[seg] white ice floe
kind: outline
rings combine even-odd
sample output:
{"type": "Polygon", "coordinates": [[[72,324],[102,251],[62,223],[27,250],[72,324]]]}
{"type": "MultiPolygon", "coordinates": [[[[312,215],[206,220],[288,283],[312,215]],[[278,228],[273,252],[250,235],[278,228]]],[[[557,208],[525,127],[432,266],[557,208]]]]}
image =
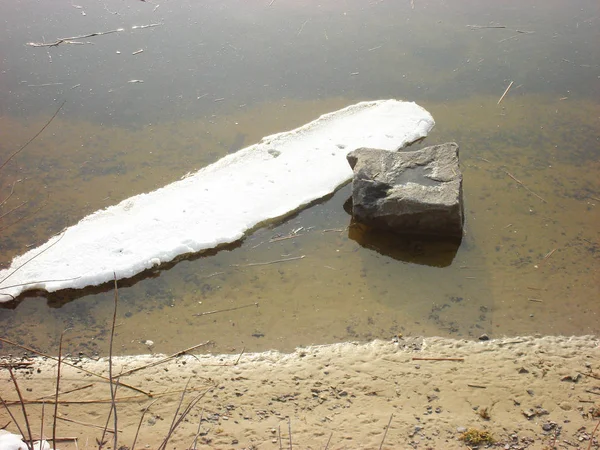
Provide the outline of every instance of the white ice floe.
{"type": "Polygon", "coordinates": [[[258,143],[227,156],[189,176],[155,191],[131,197],[114,206],[95,212],[38,247],[14,259],[10,267],[0,272],[0,302],[10,300],[26,290],[41,289],[51,292],[67,288],[81,288],[100,284],[112,280],[114,273],[118,279],[131,277],[147,269],[172,260],[179,255],[196,252],[239,240],[248,230],[265,221],[283,217],[314,201],[331,193],[350,179],[352,172],[346,160],[347,153],[357,148],[368,147],[395,150],[427,135],[434,125],[433,117],[424,109],[414,103],[394,100],[383,100],[359,103],[325,115],[297,129],[265,137],[258,143]]]}
{"type": "MultiPolygon", "coordinates": [[[[0,430],[0,450],[29,450],[27,444],[22,440],[22,436],[11,433],[5,430],[0,430]]],[[[33,442],[33,450],[52,450],[51,445],[45,440],[33,442]]]]}

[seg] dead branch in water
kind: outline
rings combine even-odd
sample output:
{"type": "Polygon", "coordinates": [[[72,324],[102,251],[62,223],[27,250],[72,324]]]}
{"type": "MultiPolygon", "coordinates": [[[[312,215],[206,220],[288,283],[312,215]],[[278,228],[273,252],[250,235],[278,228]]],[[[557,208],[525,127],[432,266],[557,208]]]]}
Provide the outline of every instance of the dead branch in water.
{"type": "Polygon", "coordinates": [[[253,263],[245,264],[236,264],[230,265],[233,267],[249,267],[260,266],[269,265],[277,263],[299,260],[305,258],[305,254],[300,256],[280,259],[266,262],[253,263]]]}
{"type": "MultiPolygon", "coordinates": [[[[91,33],[84,35],[75,36],[57,39],[56,41],[51,43],[39,42],[29,42],[25,45],[32,47],[56,47],[61,44],[84,44],[83,42],[79,42],[79,40],[88,38],[93,37],[106,35],[124,31],[124,28],[120,28],[116,29],[102,32],[97,32],[91,33]]],[[[131,27],[132,30],[139,29],[143,29],[150,28],[162,25],[162,23],[150,23],[152,24],[140,25],[136,25],[131,27]]]]}
{"type": "Polygon", "coordinates": [[[28,141],[21,147],[11,155],[10,155],[6,161],[0,165],[0,170],[5,167],[8,162],[22,151],[46,129],[60,111],[66,102],[66,100],[61,103],[61,104],[52,116],[42,128],[28,141]]]}
{"type": "Polygon", "coordinates": [[[33,47],[54,47],[64,43],[67,44],[82,44],[79,42],[74,42],[78,40],[92,37],[105,35],[124,31],[124,28],[118,28],[118,29],[101,32],[96,32],[84,35],[62,38],[57,39],[54,43],[34,42],[28,42],[27,45],[33,47]]]}
{"type": "Polygon", "coordinates": [[[547,201],[543,198],[534,192],[526,186],[519,180],[510,173],[508,171],[504,171],[505,173],[522,187],[530,193],[542,201],[542,202],[547,203],[547,201]]]}
{"type": "MultiPolygon", "coordinates": [[[[0,284],[4,283],[5,281],[13,275],[19,270],[34,259],[51,248],[59,242],[64,236],[64,232],[57,240],[35,255],[29,259],[19,266],[4,278],[5,279],[0,280],[0,284]]],[[[0,295],[7,295],[13,298],[15,297],[10,294],[5,294],[0,292],[0,295]]],[[[1,287],[0,285],[0,289],[5,289],[8,287],[1,287]]],[[[34,284],[34,282],[26,284],[34,284]]]]}
{"type": "Polygon", "coordinates": [[[202,316],[209,315],[222,312],[227,312],[245,308],[253,306],[257,306],[260,304],[257,302],[254,303],[245,305],[237,307],[230,308],[218,310],[209,311],[201,313],[196,313],[192,315],[196,316],[202,316]]]}
{"type": "Polygon", "coordinates": [[[507,94],[510,89],[512,86],[514,82],[512,80],[498,101],[497,105],[498,104],[499,105],[507,94]]]}

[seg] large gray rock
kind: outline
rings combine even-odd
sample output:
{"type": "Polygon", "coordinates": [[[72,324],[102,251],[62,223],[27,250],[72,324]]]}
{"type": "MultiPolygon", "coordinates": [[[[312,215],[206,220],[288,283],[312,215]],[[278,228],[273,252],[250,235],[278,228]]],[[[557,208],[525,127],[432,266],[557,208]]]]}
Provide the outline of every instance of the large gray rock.
{"type": "Polygon", "coordinates": [[[391,230],[398,233],[441,236],[462,236],[463,223],[462,180],[458,158],[459,148],[456,143],[447,143],[409,152],[391,152],[386,150],[363,148],[350,152],[347,158],[354,171],[352,194],[352,214],[357,221],[376,228],[391,230]]]}

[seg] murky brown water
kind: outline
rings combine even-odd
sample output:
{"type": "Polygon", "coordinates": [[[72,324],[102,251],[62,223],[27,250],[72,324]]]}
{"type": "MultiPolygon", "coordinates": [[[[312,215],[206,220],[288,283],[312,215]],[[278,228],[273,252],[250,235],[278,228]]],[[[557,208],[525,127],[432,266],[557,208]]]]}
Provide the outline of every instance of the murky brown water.
{"type": "MultiPolygon", "coordinates": [[[[153,340],[155,351],[171,353],[210,339],[214,352],[240,352],[355,339],[386,338],[399,333],[472,337],[526,334],[598,334],[600,320],[598,261],[600,110],[597,81],[600,58],[591,43],[597,35],[597,4],[581,1],[581,9],[558,26],[555,19],[563,7],[544,2],[535,13],[525,6],[479,11],[467,3],[450,11],[445,3],[415,1],[415,7],[348,3],[344,7],[298,9],[278,0],[278,11],[264,5],[229,3],[206,8],[231,34],[206,45],[202,84],[184,74],[202,72],[189,53],[191,42],[176,34],[182,47],[171,51],[173,39],[148,34],[148,44],[132,34],[120,41],[106,35],[74,57],[79,46],[58,46],[49,64],[46,49],[25,49],[33,60],[7,68],[0,108],[0,156],[3,160],[39,130],[52,113],[53,97],[70,99],[48,129],[0,172],[1,199],[15,192],[2,208],[0,254],[2,264],[95,210],[169,183],[269,134],[294,128],[325,113],[366,98],[399,97],[417,101],[432,113],[438,125],[422,146],[451,140],[460,143],[468,233],[459,248],[366,235],[354,226],[342,207],[349,195],[349,186],[281,223],[257,230],[241,242],[220,251],[181,261],[138,279],[120,282],[117,341],[122,353],[148,352],[142,340],[153,340]],[[94,64],[86,69],[78,58],[125,44],[149,48],[134,64],[129,56],[117,62],[106,56],[106,80],[99,76],[94,64]],[[21,81],[34,66],[36,80],[61,79],[64,85],[27,89],[21,81]],[[535,34],[499,29],[470,29],[465,24],[484,24],[508,22],[535,34]],[[128,86],[125,80],[154,73],[166,78],[128,86]],[[87,79],[98,83],[80,91],[67,88],[87,79]],[[511,79],[516,83],[500,106],[496,103],[511,79]],[[300,256],[304,259],[263,265],[252,264],[300,256]],[[78,77],[65,76],[69,61],[78,77]],[[221,63],[222,79],[211,75],[221,63]],[[399,25],[389,17],[392,12],[403,19],[399,25]],[[273,33],[287,35],[287,40],[275,41],[273,33]],[[302,228],[294,238],[276,240],[302,228]],[[109,90],[119,83],[119,96],[109,90]],[[272,26],[260,29],[262,19],[272,26]]],[[[61,331],[69,326],[67,350],[90,354],[106,352],[114,293],[109,288],[42,295],[29,294],[0,310],[0,336],[53,353],[61,331]]],[[[87,16],[103,17],[96,29],[110,29],[113,16],[89,6],[87,16]]],[[[149,12],[126,11],[119,18],[129,15],[138,24],[157,21],[149,12]]],[[[181,19],[182,10],[168,10],[161,16],[166,28],[181,19]]],[[[24,50],[9,45],[7,61],[24,50]]],[[[17,27],[14,32],[23,41],[28,34],[17,27]]],[[[0,353],[15,352],[14,348],[3,346],[0,353]]]]}

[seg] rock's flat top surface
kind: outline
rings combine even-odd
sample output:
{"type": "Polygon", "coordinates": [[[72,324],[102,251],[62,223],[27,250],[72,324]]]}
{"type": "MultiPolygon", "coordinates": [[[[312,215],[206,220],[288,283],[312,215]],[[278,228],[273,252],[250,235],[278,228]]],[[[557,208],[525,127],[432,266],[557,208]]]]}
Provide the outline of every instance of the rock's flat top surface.
{"type": "Polygon", "coordinates": [[[462,175],[459,168],[458,145],[454,143],[447,143],[407,152],[392,152],[380,149],[362,148],[349,153],[348,160],[354,171],[352,198],[353,202],[353,216],[359,221],[377,228],[387,229],[400,233],[445,236],[460,236],[462,232],[463,217],[462,196],[462,175]]]}

